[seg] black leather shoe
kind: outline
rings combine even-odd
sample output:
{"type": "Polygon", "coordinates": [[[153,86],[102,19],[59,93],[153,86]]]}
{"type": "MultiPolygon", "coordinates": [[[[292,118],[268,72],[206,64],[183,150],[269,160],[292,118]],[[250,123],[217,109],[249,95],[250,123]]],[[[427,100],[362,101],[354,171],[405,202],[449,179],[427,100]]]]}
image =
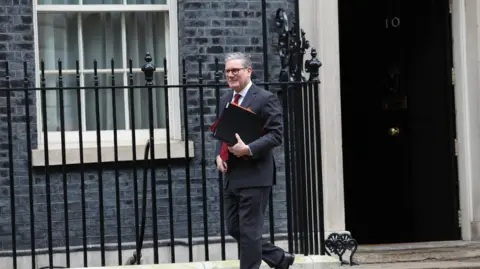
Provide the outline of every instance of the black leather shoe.
{"type": "Polygon", "coordinates": [[[286,252],[285,251],[282,261],[275,269],[287,269],[294,263],[295,257],[293,254],[286,252]]]}

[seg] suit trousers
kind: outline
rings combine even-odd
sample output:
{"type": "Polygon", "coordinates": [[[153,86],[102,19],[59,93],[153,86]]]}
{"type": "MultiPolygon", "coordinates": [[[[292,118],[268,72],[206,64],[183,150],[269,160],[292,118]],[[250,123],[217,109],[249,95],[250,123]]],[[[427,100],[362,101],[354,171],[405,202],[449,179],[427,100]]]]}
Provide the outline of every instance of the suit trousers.
{"type": "Polygon", "coordinates": [[[227,187],[224,198],[225,200],[226,222],[228,233],[239,242],[240,248],[240,269],[257,269],[260,267],[262,258],[270,267],[275,267],[282,261],[285,251],[262,238],[265,213],[272,187],[267,187],[259,187],[232,189],[227,187]]]}

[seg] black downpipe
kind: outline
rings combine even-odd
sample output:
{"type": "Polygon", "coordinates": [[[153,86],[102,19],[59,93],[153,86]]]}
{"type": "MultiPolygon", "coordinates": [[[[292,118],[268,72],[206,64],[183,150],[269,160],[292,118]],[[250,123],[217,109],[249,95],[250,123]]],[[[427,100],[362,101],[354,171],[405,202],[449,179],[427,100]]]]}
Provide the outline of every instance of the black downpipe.
{"type": "MultiPolygon", "coordinates": [[[[133,254],[125,263],[125,265],[135,265],[138,256],[140,260],[142,256],[141,251],[143,245],[146,223],[147,198],[147,188],[148,166],[147,162],[144,168],[143,179],[142,202],[142,221],[140,229],[141,229],[140,234],[137,240],[140,252],[139,256],[135,250],[133,254]]],[[[153,141],[153,138],[150,138],[147,142],[145,146],[144,160],[147,161],[149,157],[149,152],[150,146],[153,141]]],[[[51,267],[49,266],[45,266],[38,269],[62,269],[67,267],[59,266],[55,266],[51,267]]]]}
{"type": "MultiPolygon", "coordinates": [[[[141,252],[143,245],[145,230],[146,223],[147,197],[147,187],[148,167],[148,163],[146,163],[144,168],[143,175],[143,179],[142,202],[142,215],[140,231],[139,237],[137,239],[137,245],[140,247],[138,248],[140,252],[138,255],[136,250],[130,258],[125,262],[125,265],[135,265],[138,257],[139,261],[142,257],[141,252]]],[[[150,138],[146,143],[145,147],[144,156],[144,160],[147,161],[149,157],[150,147],[151,143],[153,142],[153,138],[150,138]]]]}

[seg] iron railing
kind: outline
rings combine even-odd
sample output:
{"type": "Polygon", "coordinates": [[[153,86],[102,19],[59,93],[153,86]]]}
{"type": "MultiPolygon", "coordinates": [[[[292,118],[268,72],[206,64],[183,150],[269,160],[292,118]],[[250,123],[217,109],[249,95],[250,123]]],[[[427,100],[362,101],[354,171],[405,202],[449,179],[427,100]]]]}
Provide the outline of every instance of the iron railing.
{"type": "MultiPolygon", "coordinates": [[[[213,142],[208,129],[215,118],[220,95],[228,88],[221,80],[221,64],[216,59],[213,80],[203,79],[210,74],[203,72],[200,58],[196,78],[191,79],[187,62],[183,60],[182,83],[177,85],[168,82],[167,61],[163,60],[163,81],[154,81],[155,68],[148,53],[142,70],[145,76],[145,85],[134,85],[133,62],[129,62],[128,85],[117,85],[113,60],[109,83],[101,85],[96,63],[93,74],[93,87],[81,86],[81,73],[77,65],[73,86],[66,84],[60,60],[55,87],[48,87],[43,63],[39,73],[40,87],[35,87],[26,62],[23,66],[23,81],[12,77],[9,64],[5,64],[5,76],[0,93],[0,129],[4,131],[2,145],[3,152],[1,180],[9,185],[3,187],[0,210],[3,220],[10,220],[10,229],[2,226],[4,233],[1,245],[4,257],[11,257],[13,268],[19,268],[19,259],[30,256],[28,268],[64,266],[63,267],[133,264],[140,261],[141,256],[153,263],[166,262],[160,256],[163,247],[168,249],[169,257],[168,262],[176,262],[184,254],[177,251],[179,246],[186,245],[188,249],[188,261],[218,259],[227,259],[226,243],[233,242],[225,233],[223,206],[223,177],[215,170],[213,142]],[[148,93],[147,104],[140,103],[148,110],[148,138],[146,146],[138,145],[138,131],[130,131],[129,155],[119,142],[118,129],[116,92],[127,90],[129,97],[130,130],[136,130],[135,113],[135,92],[146,89],[148,93]],[[160,92],[167,101],[172,94],[181,98],[181,138],[172,138],[171,104],[166,101],[163,108],[165,136],[157,137],[154,120],[161,112],[155,109],[154,96],[160,92]],[[100,99],[103,93],[109,93],[111,105],[113,143],[108,150],[113,150],[113,159],[106,156],[102,126],[100,99]],[[83,91],[94,91],[95,145],[85,140],[82,97],[83,91]],[[58,98],[60,144],[53,146],[47,127],[50,118],[47,95],[54,91],[58,98]],[[80,131],[73,132],[65,128],[67,119],[65,113],[65,94],[74,91],[76,98],[75,120],[80,131]],[[203,255],[194,259],[194,248],[198,245],[203,246],[203,255]],[[159,159],[155,148],[160,146],[167,152],[159,159]],[[68,136],[78,137],[78,143],[69,144],[68,136]],[[184,145],[183,157],[177,152],[179,143],[184,145]],[[125,257],[125,250],[135,251],[135,255],[125,257]],[[107,258],[112,250],[117,253],[115,259],[107,258]],[[41,255],[49,255],[45,261],[39,261],[41,255]],[[144,150],[144,157],[137,156],[140,149],[144,150]],[[32,154],[40,149],[44,156],[32,154]],[[122,154],[131,156],[127,160],[122,159],[122,154]],[[35,158],[44,160],[40,166],[35,158]],[[93,150],[94,156],[86,155],[93,150]]],[[[283,104],[284,126],[284,144],[276,152],[278,186],[274,188],[269,209],[269,228],[270,240],[276,242],[286,240],[289,252],[308,254],[324,254],[323,206],[318,71],[321,65],[313,48],[312,58],[306,62],[306,70],[310,75],[309,80],[255,83],[277,93],[283,104]]]]}

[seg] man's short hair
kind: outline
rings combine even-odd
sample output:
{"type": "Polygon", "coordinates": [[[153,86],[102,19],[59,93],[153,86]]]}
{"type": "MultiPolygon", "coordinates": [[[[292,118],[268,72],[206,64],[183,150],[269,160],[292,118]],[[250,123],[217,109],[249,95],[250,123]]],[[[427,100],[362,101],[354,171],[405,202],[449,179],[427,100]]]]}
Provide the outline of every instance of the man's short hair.
{"type": "Polygon", "coordinates": [[[225,63],[226,63],[231,60],[234,60],[241,59],[243,63],[243,67],[246,68],[250,68],[252,67],[252,63],[250,55],[240,52],[232,52],[234,53],[230,53],[226,54],[225,59],[225,63]]]}

